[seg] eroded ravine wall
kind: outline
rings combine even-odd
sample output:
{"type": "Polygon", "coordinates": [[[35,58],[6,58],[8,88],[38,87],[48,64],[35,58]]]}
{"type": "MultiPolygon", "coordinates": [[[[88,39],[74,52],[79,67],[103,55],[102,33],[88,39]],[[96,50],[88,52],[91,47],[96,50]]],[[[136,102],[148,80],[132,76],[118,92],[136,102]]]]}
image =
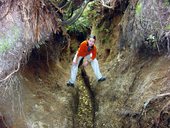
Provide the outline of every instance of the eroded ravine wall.
{"type": "MultiPolygon", "coordinates": [[[[161,12],[167,10],[168,6],[162,1],[150,1],[140,0],[138,1],[130,1],[130,2],[121,20],[111,29],[115,30],[111,35],[114,41],[106,44],[99,42],[99,58],[102,65],[103,61],[105,64],[100,67],[108,79],[104,82],[99,84],[94,82],[93,87],[95,92],[98,109],[96,112],[96,127],[113,128],[127,127],[134,128],[140,128],[157,127],[169,127],[169,117],[170,119],[169,111],[167,111],[169,104],[169,68],[170,58],[166,53],[162,54],[167,51],[167,44],[165,44],[166,49],[161,49],[159,52],[158,46],[155,50],[152,49],[141,52],[140,49],[143,44],[150,35],[152,35],[158,39],[162,37],[162,31],[165,35],[168,31],[161,28],[166,26],[169,21],[169,13],[166,13],[167,15],[165,19],[164,17],[164,13],[161,12]],[[107,59],[104,58],[105,52],[109,48],[109,55],[107,59]],[[163,18],[160,22],[158,24],[158,18],[163,18]],[[119,30],[119,34],[115,33],[119,30]],[[140,9],[137,10],[138,5],[140,9]],[[151,100],[153,102],[147,102],[151,100]],[[160,113],[166,113],[165,115],[160,113]]],[[[157,41],[159,48],[163,48],[158,44],[162,41],[157,41]]],[[[114,16],[113,23],[115,23],[116,19],[114,16]]],[[[102,36],[98,36],[99,38],[102,36]]]]}

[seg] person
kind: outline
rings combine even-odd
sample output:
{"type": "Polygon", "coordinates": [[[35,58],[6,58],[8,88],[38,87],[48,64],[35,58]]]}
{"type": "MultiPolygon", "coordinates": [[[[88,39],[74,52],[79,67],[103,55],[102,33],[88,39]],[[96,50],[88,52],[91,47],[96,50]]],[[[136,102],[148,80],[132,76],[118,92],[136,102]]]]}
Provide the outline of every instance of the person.
{"type": "Polygon", "coordinates": [[[102,76],[101,72],[100,71],[98,62],[96,58],[97,50],[96,45],[95,47],[96,36],[92,35],[90,35],[89,38],[81,43],[74,57],[71,69],[71,76],[68,82],[67,81],[67,86],[69,86],[74,87],[74,86],[76,79],[77,74],[79,65],[82,59],[86,59],[86,60],[83,64],[83,66],[87,66],[89,62],[90,63],[91,63],[92,68],[96,77],[98,81],[98,82],[106,80],[106,77],[102,76]]]}

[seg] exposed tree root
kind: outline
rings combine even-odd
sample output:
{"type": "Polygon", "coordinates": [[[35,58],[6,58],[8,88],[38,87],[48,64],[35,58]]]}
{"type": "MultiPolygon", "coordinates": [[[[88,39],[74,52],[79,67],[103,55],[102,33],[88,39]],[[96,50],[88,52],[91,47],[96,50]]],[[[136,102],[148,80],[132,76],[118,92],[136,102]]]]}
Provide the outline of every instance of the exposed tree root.
{"type": "Polygon", "coordinates": [[[13,71],[4,78],[2,79],[0,79],[0,83],[4,81],[5,81],[15,73],[18,72],[19,68],[20,70],[20,60],[17,67],[17,69],[13,71]]]}
{"type": "Polygon", "coordinates": [[[164,106],[163,107],[159,113],[159,114],[156,118],[152,127],[156,127],[156,128],[161,126],[162,125],[167,125],[165,126],[170,127],[170,101],[164,106]]]}
{"type": "Polygon", "coordinates": [[[170,96],[170,93],[162,93],[164,94],[160,94],[152,98],[151,98],[146,102],[144,104],[143,109],[144,107],[143,112],[149,105],[150,104],[151,104],[155,101],[161,98],[165,98],[164,97],[170,96]]]}
{"type": "Polygon", "coordinates": [[[166,99],[166,98],[170,97],[170,93],[163,93],[151,98],[146,102],[145,102],[139,117],[137,121],[139,127],[141,128],[143,127],[141,122],[142,118],[146,118],[147,116],[146,114],[150,111],[152,110],[153,111],[152,114],[154,115],[149,115],[153,118],[152,123],[152,128],[159,128],[161,124],[162,125],[165,126],[165,124],[168,128],[170,125],[170,113],[169,115],[170,107],[170,101],[169,101],[162,107],[161,108],[160,104],[156,104],[156,107],[154,104],[155,103],[161,100],[163,104],[164,99],[165,101],[166,99]],[[154,112],[158,113],[156,117],[152,117],[155,116],[154,112]],[[157,111],[152,108],[157,108],[158,109],[157,111]],[[153,107],[151,106],[153,105],[153,107]],[[160,112],[157,112],[158,111],[160,112]]]}
{"type": "Polygon", "coordinates": [[[9,128],[4,117],[3,117],[1,113],[0,114],[0,128],[9,128]]]}

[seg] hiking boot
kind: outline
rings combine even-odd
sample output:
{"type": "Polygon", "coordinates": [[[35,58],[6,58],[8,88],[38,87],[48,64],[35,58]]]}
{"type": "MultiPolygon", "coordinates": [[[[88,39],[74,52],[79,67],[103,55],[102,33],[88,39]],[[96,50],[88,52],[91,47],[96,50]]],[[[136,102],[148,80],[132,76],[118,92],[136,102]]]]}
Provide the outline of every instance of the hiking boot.
{"type": "Polygon", "coordinates": [[[101,82],[106,80],[106,77],[101,77],[99,80],[98,78],[98,82],[101,82]]]}
{"type": "Polygon", "coordinates": [[[74,87],[74,84],[69,81],[67,83],[68,88],[70,85],[70,87],[74,87]]]}

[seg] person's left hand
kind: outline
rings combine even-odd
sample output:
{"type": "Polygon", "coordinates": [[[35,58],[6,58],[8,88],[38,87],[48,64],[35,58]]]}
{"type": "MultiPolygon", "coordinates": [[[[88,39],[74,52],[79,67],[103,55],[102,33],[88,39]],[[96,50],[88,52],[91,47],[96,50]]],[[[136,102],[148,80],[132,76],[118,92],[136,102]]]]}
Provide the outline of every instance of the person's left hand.
{"type": "Polygon", "coordinates": [[[85,61],[83,64],[84,68],[85,67],[88,65],[88,61],[85,61]]]}

